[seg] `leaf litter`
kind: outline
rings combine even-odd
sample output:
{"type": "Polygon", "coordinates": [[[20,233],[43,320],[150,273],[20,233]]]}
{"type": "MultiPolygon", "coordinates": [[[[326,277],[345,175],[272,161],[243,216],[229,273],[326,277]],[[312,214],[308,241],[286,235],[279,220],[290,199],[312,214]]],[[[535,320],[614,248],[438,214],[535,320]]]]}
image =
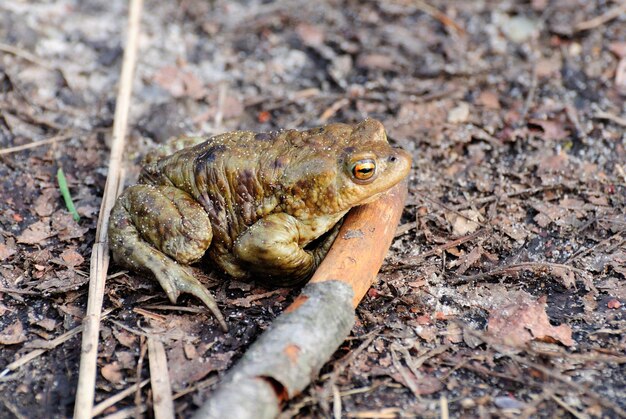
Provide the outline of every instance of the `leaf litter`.
{"type": "MultiPolygon", "coordinates": [[[[284,417],[331,417],[337,399],[329,389],[337,389],[343,416],[439,416],[445,399],[451,417],[522,415],[537,417],[625,415],[624,302],[626,298],[626,206],[624,114],[624,66],[626,29],[615,2],[588,1],[476,2],[413,1],[369,2],[250,1],[157,2],[144,18],[142,48],[130,118],[127,185],[138,176],[138,158],[173,135],[241,129],[265,130],[311,126],[321,121],[353,122],[368,116],[383,120],[391,141],[413,153],[414,162],[402,224],[376,285],[358,308],[354,331],[310,387],[285,406],[284,417]]],[[[71,417],[78,370],[79,337],[51,344],[55,338],[80,326],[86,303],[86,276],[104,181],[122,46],[121,27],[128,3],[115,0],[105,6],[90,0],[78,5],[65,1],[48,4],[9,2],[0,4],[0,150],[22,149],[0,154],[0,369],[42,347],[47,351],[0,379],[0,412],[17,412],[24,417],[71,417]],[[55,173],[63,166],[81,220],[73,220],[56,188],[55,173]]],[[[210,271],[200,277],[210,286],[231,322],[231,333],[223,335],[193,299],[181,298],[180,309],[171,306],[154,280],[113,267],[107,285],[104,308],[114,310],[103,324],[95,402],[132,387],[133,395],[108,408],[107,413],[151,405],[149,386],[133,391],[148,375],[145,335],[161,337],[169,361],[177,411],[188,417],[209,396],[212,384],[292,300],[298,290],[277,290],[258,284],[229,283],[210,271]]]]}

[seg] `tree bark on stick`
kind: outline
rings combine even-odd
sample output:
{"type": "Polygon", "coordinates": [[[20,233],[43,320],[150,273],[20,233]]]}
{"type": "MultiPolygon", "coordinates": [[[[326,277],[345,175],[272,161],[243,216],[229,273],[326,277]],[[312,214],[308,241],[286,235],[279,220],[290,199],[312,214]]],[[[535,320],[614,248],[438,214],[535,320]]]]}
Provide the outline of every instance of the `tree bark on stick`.
{"type": "Polygon", "coordinates": [[[281,403],[300,393],[317,375],[323,366],[349,334],[354,322],[355,308],[375,280],[394,235],[407,196],[406,185],[404,181],[390,190],[375,202],[353,209],[347,216],[333,245],[311,280],[296,299],[272,324],[247,351],[242,358],[227,374],[208,400],[194,415],[194,419],[215,418],[259,419],[276,417],[280,410],[281,403]]]}

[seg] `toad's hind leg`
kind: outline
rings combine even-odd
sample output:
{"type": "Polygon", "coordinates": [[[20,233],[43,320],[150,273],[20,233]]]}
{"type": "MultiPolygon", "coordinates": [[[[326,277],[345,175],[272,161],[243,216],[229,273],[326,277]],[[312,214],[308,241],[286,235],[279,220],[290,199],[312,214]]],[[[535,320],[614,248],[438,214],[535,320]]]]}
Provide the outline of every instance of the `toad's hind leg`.
{"type": "Polygon", "coordinates": [[[147,270],[153,273],[172,302],[176,301],[180,293],[189,293],[199,298],[210,310],[216,318],[222,329],[226,330],[227,326],[211,294],[183,265],[194,263],[202,257],[211,243],[212,231],[208,216],[202,207],[185,192],[169,186],[136,185],[129,188],[120,196],[111,213],[109,229],[109,244],[115,261],[134,270],[147,270]]]}

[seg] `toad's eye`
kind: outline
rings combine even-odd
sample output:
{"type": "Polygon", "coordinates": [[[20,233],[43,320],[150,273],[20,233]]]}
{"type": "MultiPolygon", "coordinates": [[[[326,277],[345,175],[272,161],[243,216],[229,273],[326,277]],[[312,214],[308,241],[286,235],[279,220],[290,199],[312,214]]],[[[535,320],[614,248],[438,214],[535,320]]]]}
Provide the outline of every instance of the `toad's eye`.
{"type": "Polygon", "coordinates": [[[376,171],[376,164],[375,160],[371,159],[364,159],[358,161],[353,164],[351,168],[351,172],[353,176],[356,180],[362,181],[366,181],[372,178],[376,171]]]}

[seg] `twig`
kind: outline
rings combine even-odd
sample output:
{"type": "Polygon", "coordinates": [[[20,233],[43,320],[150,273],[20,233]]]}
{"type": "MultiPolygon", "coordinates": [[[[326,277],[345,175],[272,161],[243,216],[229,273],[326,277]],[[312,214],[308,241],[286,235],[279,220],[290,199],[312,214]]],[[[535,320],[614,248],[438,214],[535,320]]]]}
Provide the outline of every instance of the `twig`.
{"type": "Polygon", "coordinates": [[[0,374],[0,378],[4,377],[11,372],[16,370],[51,349],[65,342],[73,337],[82,331],[83,326],[79,326],[71,330],[62,334],[56,338],[48,342],[49,347],[45,349],[38,349],[34,350],[27,354],[21,357],[17,360],[7,365],[4,370],[0,374]]]}
{"type": "Polygon", "coordinates": [[[475,232],[465,236],[460,237],[454,240],[450,241],[435,248],[429,251],[419,255],[419,259],[422,260],[430,256],[438,254],[446,250],[459,245],[475,239],[487,232],[487,229],[482,229],[475,232]]]}
{"type": "Polygon", "coordinates": [[[121,70],[120,83],[116,103],[113,131],[113,140],[109,165],[109,174],[105,187],[96,234],[96,238],[92,253],[90,269],[90,280],[87,312],[83,321],[84,329],[81,351],[81,358],[74,413],[74,419],[90,419],[93,406],[97,365],[97,353],[100,324],[100,314],[102,305],[109,258],[107,240],[107,232],[110,213],[120,186],[120,170],[125,141],[133,78],[137,52],[141,10],[143,5],[143,0],[132,0],[130,4],[128,24],[128,39],[121,70]]]}
{"type": "Polygon", "coordinates": [[[425,13],[433,17],[438,20],[442,24],[447,27],[451,27],[460,35],[465,35],[465,30],[451,18],[433,6],[430,5],[421,0],[414,0],[414,2],[419,9],[425,13]]]}
{"type": "Polygon", "coordinates": [[[320,124],[324,124],[342,108],[351,102],[346,98],[341,98],[335,102],[322,113],[318,121],[320,124]]]}
{"type": "Polygon", "coordinates": [[[587,419],[590,417],[587,415],[579,412],[559,398],[556,395],[552,394],[551,397],[554,401],[567,411],[573,416],[578,419],[587,419]]]}
{"type": "Polygon", "coordinates": [[[151,387],[153,392],[153,408],[155,419],[174,419],[174,409],[166,355],[164,346],[162,342],[149,336],[148,341],[148,351],[151,387]]]}
{"type": "Polygon", "coordinates": [[[0,149],[0,155],[10,154],[16,152],[45,145],[54,143],[60,141],[64,141],[72,138],[74,134],[68,133],[60,134],[44,140],[32,142],[27,144],[11,147],[0,149]]]}
{"type": "Polygon", "coordinates": [[[39,66],[40,66],[49,70],[58,70],[42,59],[38,57],[30,52],[20,48],[10,45],[4,43],[0,43],[0,51],[19,57],[39,66]]]}
{"type": "Polygon", "coordinates": [[[466,276],[458,276],[454,281],[455,284],[466,283],[468,282],[479,281],[486,278],[506,273],[516,272],[525,270],[540,269],[546,269],[550,270],[555,269],[563,269],[577,273],[584,276],[586,272],[568,265],[555,263],[543,262],[524,262],[522,263],[512,264],[494,269],[487,272],[466,276]]]}
{"type": "Polygon", "coordinates": [[[528,93],[524,102],[523,108],[520,114],[519,121],[520,127],[526,123],[526,118],[534,100],[534,98],[538,83],[538,77],[536,60],[533,56],[532,61],[531,80],[531,84],[528,93]]]}
{"type": "Polygon", "coordinates": [[[449,410],[448,401],[446,396],[442,394],[440,398],[441,415],[441,419],[449,419],[449,410]]]}
{"type": "Polygon", "coordinates": [[[544,186],[538,187],[528,188],[517,191],[511,192],[501,195],[493,195],[477,199],[471,200],[465,203],[459,204],[453,207],[457,211],[469,208],[476,205],[480,205],[492,202],[503,199],[514,197],[516,196],[530,194],[530,195],[548,190],[557,188],[559,186],[544,186]]]}
{"type": "Polygon", "coordinates": [[[626,127],[626,118],[607,112],[603,111],[597,111],[593,117],[597,119],[609,120],[619,125],[626,127]]]}
{"type": "Polygon", "coordinates": [[[145,386],[150,380],[146,379],[141,382],[137,384],[131,386],[108,398],[94,406],[92,413],[93,417],[97,416],[103,413],[108,408],[113,406],[120,401],[133,394],[136,390],[138,385],[141,388],[145,386]]]}
{"type": "Polygon", "coordinates": [[[575,25],[574,29],[576,32],[588,30],[602,25],[618,17],[623,13],[626,12],[626,1],[622,1],[621,3],[614,7],[609,10],[603,14],[593,18],[586,21],[580,22],[575,25]]]}

